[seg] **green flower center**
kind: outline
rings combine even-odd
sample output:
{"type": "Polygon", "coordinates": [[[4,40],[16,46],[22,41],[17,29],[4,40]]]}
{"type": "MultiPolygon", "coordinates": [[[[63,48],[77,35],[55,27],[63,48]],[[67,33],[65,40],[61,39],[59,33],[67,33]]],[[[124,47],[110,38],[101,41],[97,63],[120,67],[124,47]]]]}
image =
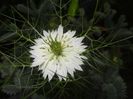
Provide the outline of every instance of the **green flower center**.
{"type": "Polygon", "coordinates": [[[60,56],[62,53],[62,47],[61,42],[56,41],[52,41],[50,46],[51,50],[56,56],[60,56]]]}

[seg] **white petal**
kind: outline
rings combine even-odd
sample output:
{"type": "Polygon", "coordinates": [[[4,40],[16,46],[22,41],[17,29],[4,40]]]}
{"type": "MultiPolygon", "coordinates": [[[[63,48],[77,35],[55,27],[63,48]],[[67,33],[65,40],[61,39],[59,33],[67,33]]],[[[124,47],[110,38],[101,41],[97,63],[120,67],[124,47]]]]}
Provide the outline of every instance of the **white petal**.
{"type": "Polygon", "coordinates": [[[53,59],[52,62],[51,60],[47,66],[47,69],[53,73],[55,74],[56,72],[57,67],[55,61],[53,59]]]}
{"type": "Polygon", "coordinates": [[[79,41],[81,43],[84,38],[85,37],[80,37],[76,39],[78,43],[79,41]]]}
{"type": "Polygon", "coordinates": [[[62,38],[67,39],[69,38],[70,39],[75,35],[76,31],[67,31],[64,35],[65,36],[62,38]]]}
{"type": "Polygon", "coordinates": [[[43,44],[43,39],[39,38],[40,39],[36,39],[35,42],[40,45],[41,44],[43,44]]]}
{"type": "Polygon", "coordinates": [[[78,71],[83,71],[81,67],[78,65],[74,67],[76,68],[74,69],[80,70],[78,71]]]}
{"type": "Polygon", "coordinates": [[[58,30],[59,35],[61,33],[63,33],[63,26],[61,25],[59,25],[58,30]]]}
{"type": "Polygon", "coordinates": [[[49,73],[48,75],[48,79],[50,82],[53,77],[53,73],[49,73]]]}
{"type": "Polygon", "coordinates": [[[44,71],[43,72],[43,76],[45,80],[48,75],[48,79],[49,81],[53,78],[54,74],[52,73],[47,69],[44,71]]]}
{"type": "Polygon", "coordinates": [[[80,56],[81,58],[86,60],[87,58],[88,57],[82,56],[80,56]]]}
{"type": "Polygon", "coordinates": [[[60,25],[57,32],[58,32],[57,41],[61,41],[63,34],[63,29],[62,25],[60,25]]]}
{"type": "Polygon", "coordinates": [[[40,64],[39,70],[45,71],[46,68],[47,70],[47,67],[50,61],[48,60],[50,59],[48,59],[44,60],[44,62],[41,66],[40,64]]]}
{"type": "Polygon", "coordinates": [[[85,37],[81,37],[79,38],[72,38],[71,43],[72,46],[82,46],[82,43],[81,43],[84,38],[85,37]]]}
{"type": "Polygon", "coordinates": [[[52,31],[51,34],[52,39],[55,40],[55,39],[57,35],[57,31],[52,31]]]}
{"type": "Polygon", "coordinates": [[[47,73],[43,73],[44,80],[45,79],[47,79],[45,78],[49,75],[47,73]]]}
{"type": "Polygon", "coordinates": [[[31,67],[35,67],[40,65],[45,61],[42,59],[34,59],[33,63],[32,63],[31,67]]]}
{"type": "Polygon", "coordinates": [[[45,37],[49,36],[48,32],[44,30],[43,29],[43,34],[45,37]]]}
{"type": "Polygon", "coordinates": [[[57,68],[57,74],[60,80],[63,79],[65,80],[67,76],[67,66],[68,64],[62,59],[64,58],[60,58],[60,62],[57,68]]]}
{"type": "Polygon", "coordinates": [[[73,78],[74,76],[74,70],[75,72],[74,68],[68,68],[68,72],[73,78]]]}

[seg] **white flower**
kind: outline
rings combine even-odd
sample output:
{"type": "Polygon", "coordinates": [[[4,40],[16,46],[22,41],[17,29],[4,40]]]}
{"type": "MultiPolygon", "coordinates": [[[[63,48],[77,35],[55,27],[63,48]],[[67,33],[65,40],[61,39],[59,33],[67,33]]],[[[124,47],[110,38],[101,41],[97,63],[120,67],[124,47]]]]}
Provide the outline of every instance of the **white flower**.
{"type": "Polygon", "coordinates": [[[73,78],[74,76],[74,72],[75,70],[79,70],[82,71],[82,68],[79,66],[83,65],[83,59],[86,59],[86,57],[81,54],[87,49],[85,49],[86,47],[87,46],[83,45],[82,40],[85,38],[83,37],[74,37],[76,31],[70,31],[70,30],[65,33],[63,33],[63,27],[60,25],[58,28],[58,30],[50,31],[52,32],[48,31],[48,32],[44,30],[43,32],[43,36],[42,37],[35,40],[35,45],[31,46],[31,50],[30,51],[32,59],[33,57],[33,62],[31,66],[32,67],[37,67],[38,65],[39,70],[42,70],[43,76],[44,78],[47,78],[48,75],[49,82],[52,79],[55,74],[59,77],[60,80],[64,79],[65,81],[69,73],[73,78]]]}

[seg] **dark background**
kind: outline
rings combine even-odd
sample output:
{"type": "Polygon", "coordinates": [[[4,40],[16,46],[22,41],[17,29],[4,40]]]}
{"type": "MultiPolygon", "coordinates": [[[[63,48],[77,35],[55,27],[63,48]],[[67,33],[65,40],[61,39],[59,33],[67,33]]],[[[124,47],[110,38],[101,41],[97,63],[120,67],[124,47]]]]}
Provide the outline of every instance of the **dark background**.
{"type": "MultiPolygon", "coordinates": [[[[125,64],[125,68],[123,69],[121,69],[121,74],[125,81],[127,86],[127,94],[128,98],[126,99],[133,99],[133,56],[132,58],[133,54],[131,51],[130,51],[126,49],[122,50],[124,51],[124,56],[123,54],[124,60],[126,60],[124,64],[125,64]]],[[[126,15],[126,19],[128,20],[126,20],[128,23],[130,28],[131,27],[133,26],[133,12],[132,14],[133,8],[133,0],[116,0],[115,3],[112,4],[112,7],[116,9],[118,14],[116,15],[120,15],[122,14],[126,15]]]]}
{"type": "MultiPolygon", "coordinates": [[[[127,94],[128,98],[126,99],[133,99],[133,65],[132,67],[133,63],[133,52],[132,52],[125,48],[126,49],[123,49],[124,54],[123,55],[123,59],[126,60],[124,64],[125,64],[125,67],[124,68],[120,70],[120,73],[126,83],[127,87],[127,94]]],[[[126,15],[126,21],[127,21],[129,25],[128,27],[132,27],[133,25],[133,0],[108,0],[111,4],[112,8],[116,9],[117,11],[116,17],[117,17],[122,14],[126,15]]],[[[0,1],[0,8],[2,8],[2,6],[6,6],[15,5],[21,3],[25,3],[28,1],[26,0],[2,0],[4,1],[0,1]]],[[[83,5],[84,5],[85,8],[87,13],[88,13],[88,7],[92,6],[90,5],[90,1],[94,1],[92,0],[81,0],[83,5]]]]}

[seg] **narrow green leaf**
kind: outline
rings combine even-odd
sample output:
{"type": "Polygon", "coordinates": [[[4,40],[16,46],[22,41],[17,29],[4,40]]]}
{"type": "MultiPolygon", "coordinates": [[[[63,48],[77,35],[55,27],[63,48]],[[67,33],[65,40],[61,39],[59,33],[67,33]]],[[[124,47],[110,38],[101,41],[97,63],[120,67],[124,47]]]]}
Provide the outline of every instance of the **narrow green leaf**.
{"type": "Polygon", "coordinates": [[[79,2],[79,0],[71,0],[71,1],[68,11],[68,15],[69,15],[73,17],[76,15],[76,12],[78,8],[79,2]]]}

